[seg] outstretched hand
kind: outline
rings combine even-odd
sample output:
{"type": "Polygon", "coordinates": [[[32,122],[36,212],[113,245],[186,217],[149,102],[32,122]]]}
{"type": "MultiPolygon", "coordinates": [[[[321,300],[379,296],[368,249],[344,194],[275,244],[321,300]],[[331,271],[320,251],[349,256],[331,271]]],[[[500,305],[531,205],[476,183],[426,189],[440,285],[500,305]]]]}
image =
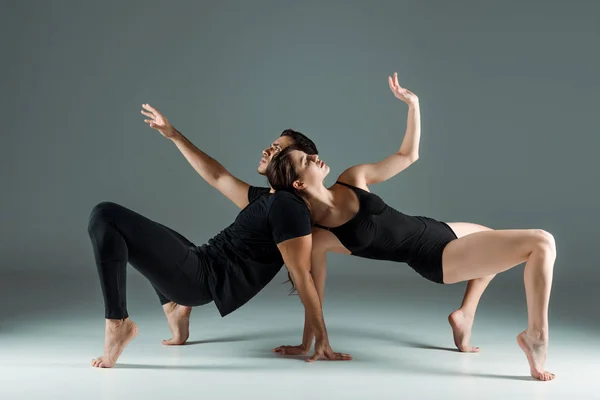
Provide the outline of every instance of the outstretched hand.
{"type": "Polygon", "coordinates": [[[404,88],[399,85],[397,73],[394,73],[393,78],[388,75],[388,82],[391,89],[395,97],[401,100],[410,105],[418,103],[418,97],[408,89],[404,88]]]}
{"type": "Polygon", "coordinates": [[[148,124],[150,127],[158,131],[165,137],[171,139],[176,136],[177,132],[174,128],[170,123],[166,117],[155,108],[148,104],[143,104],[142,107],[146,110],[141,110],[141,113],[150,118],[143,121],[148,124]]]}

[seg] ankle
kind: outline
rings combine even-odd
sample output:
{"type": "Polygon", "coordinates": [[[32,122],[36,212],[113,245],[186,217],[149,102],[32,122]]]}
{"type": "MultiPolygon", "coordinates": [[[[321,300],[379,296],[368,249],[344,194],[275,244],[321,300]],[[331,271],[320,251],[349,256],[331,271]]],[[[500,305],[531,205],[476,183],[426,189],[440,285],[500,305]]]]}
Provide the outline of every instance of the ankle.
{"type": "Polygon", "coordinates": [[[125,318],[123,319],[106,319],[106,325],[108,328],[115,329],[120,327],[126,323],[129,319],[130,318],[125,318]]]}
{"type": "Polygon", "coordinates": [[[539,328],[535,327],[537,328],[529,328],[526,330],[526,334],[529,339],[536,343],[544,343],[548,341],[548,328],[539,328]]]}
{"type": "Polygon", "coordinates": [[[457,310],[458,311],[462,313],[464,317],[470,318],[474,318],[475,314],[475,310],[468,308],[467,308],[462,307],[457,310]]]}

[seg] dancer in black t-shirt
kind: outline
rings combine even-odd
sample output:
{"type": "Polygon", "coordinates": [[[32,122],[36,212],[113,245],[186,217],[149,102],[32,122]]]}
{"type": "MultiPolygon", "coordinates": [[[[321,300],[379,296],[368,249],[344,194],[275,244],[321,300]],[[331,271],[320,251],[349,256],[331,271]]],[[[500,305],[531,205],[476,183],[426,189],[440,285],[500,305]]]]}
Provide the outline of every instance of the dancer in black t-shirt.
{"type": "MultiPolygon", "coordinates": [[[[333,352],[328,341],[319,297],[310,274],[310,258],[312,242],[310,214],[304,202],[294,194],[286,191],[265,195],[264,190],[255,189],[235,178],[224,169],[215,168],[218,163],[199,150],[180,133],[154,108],[146,104],[144,114],[148,116],[146,122],[175,144],[196,170],[210,183],[234,201],[242,210],[232,224],[202,246],[197,246],[175,231],[120,205],[110,202],[99,203],[92,210],[88,226],[104,299],[106,324],[104,355],[91,361],[94,367],[112,368],[126,346],[137,334],[138,327],[129,317],[126,305],[126,269],[128,262],[151,282],[159,296],[174,336],[163,344],[182,344],[188,339],[190,307],[214,301],[221,315],[225,316],[245,304],[268,284],[285,263],[296,286],[317,337],[314,354],[307,361],[322,359],[349,360],[350,355],[333,352]],[[213,169],[207,175],[208,167],[213,169]]],[[[276,151],[293,143],[311,153],[316,152],[310,145],[311,141],[297,132],[288,130],[264,153],[264,164],[276,151]]]]}

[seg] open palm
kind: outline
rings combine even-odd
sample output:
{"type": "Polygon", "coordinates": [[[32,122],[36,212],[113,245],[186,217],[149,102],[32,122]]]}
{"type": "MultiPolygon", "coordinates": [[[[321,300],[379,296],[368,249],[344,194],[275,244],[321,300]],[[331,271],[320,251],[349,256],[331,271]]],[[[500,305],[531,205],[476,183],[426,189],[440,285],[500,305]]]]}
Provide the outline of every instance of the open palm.
{"type": "Polygon", "coordinates": [[[418,102],[418,97],[408,89],[404,88],[399,85],[397,73],[394,73],[394,78],[388,76],[388,82],[391,89],[395,97],[401,100],[410,105],[418,102]]]}
{"type": "Polygon", "coordinates": [[[142,107],[146,110],[141,110],[141,113],[149,118],[144,120],[151,128],[155,129],[161,133],[164,137],[168,138],[172,138],[177,133],[166,117],[160,113],[157,109],[148,104],[143,104],[142,107]]]}

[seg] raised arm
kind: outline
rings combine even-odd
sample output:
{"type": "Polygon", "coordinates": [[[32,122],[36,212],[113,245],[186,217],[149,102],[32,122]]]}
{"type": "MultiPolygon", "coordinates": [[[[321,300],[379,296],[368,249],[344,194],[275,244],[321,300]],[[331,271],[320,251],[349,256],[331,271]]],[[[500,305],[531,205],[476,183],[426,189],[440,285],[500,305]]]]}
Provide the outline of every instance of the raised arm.
{"type": "Polygon", "coordinates": [[[174,128],[168,120],[155,108],[148,104],[144,104],[141,113],[148,117],[144,122],[148,123],[150,127],[157,130],[166,138],[170,139],[176,146],[198,174],[240,208],[244,208],[248,203],[248,191],[250,186],[245,182],[237,178],[227,171],[224,166],[200,150],[182,134],[174,128]]]}
{"type": "Polygon", "coordinates": [[[348,169],[340,176],[340,180],[360,186],[378,183],[391,178],[408,167],[418,159],[419,155],[419,146],[421,131],[419,100],[417,96],[409,90],[400,86],[397,77],[397,73],[394,73],[394,78],[388,76],[388,83],[395,97],[405,102],[408,106],[408,114],[406,131],[401,146],[397,152],[378,162],[374,163],[357,165],[348,169]]]}
{"type": "Polygon", "coordinates": [[[307,361],[315,361],[320,359],[335,360],[350,360],[351,356],[347,354],[337,353],[333,352],[329,343],[324,321],[322,310],[322,306],[316,286],[311,273],[311,255],[312,239],[311,235],[310,235],[287,240],[278,244],[279,249],[291,275],[301,300],[305,308],[305,316],[310,325],[310,328],[316,339],[315,346],[315,352],[307,361]]]}

